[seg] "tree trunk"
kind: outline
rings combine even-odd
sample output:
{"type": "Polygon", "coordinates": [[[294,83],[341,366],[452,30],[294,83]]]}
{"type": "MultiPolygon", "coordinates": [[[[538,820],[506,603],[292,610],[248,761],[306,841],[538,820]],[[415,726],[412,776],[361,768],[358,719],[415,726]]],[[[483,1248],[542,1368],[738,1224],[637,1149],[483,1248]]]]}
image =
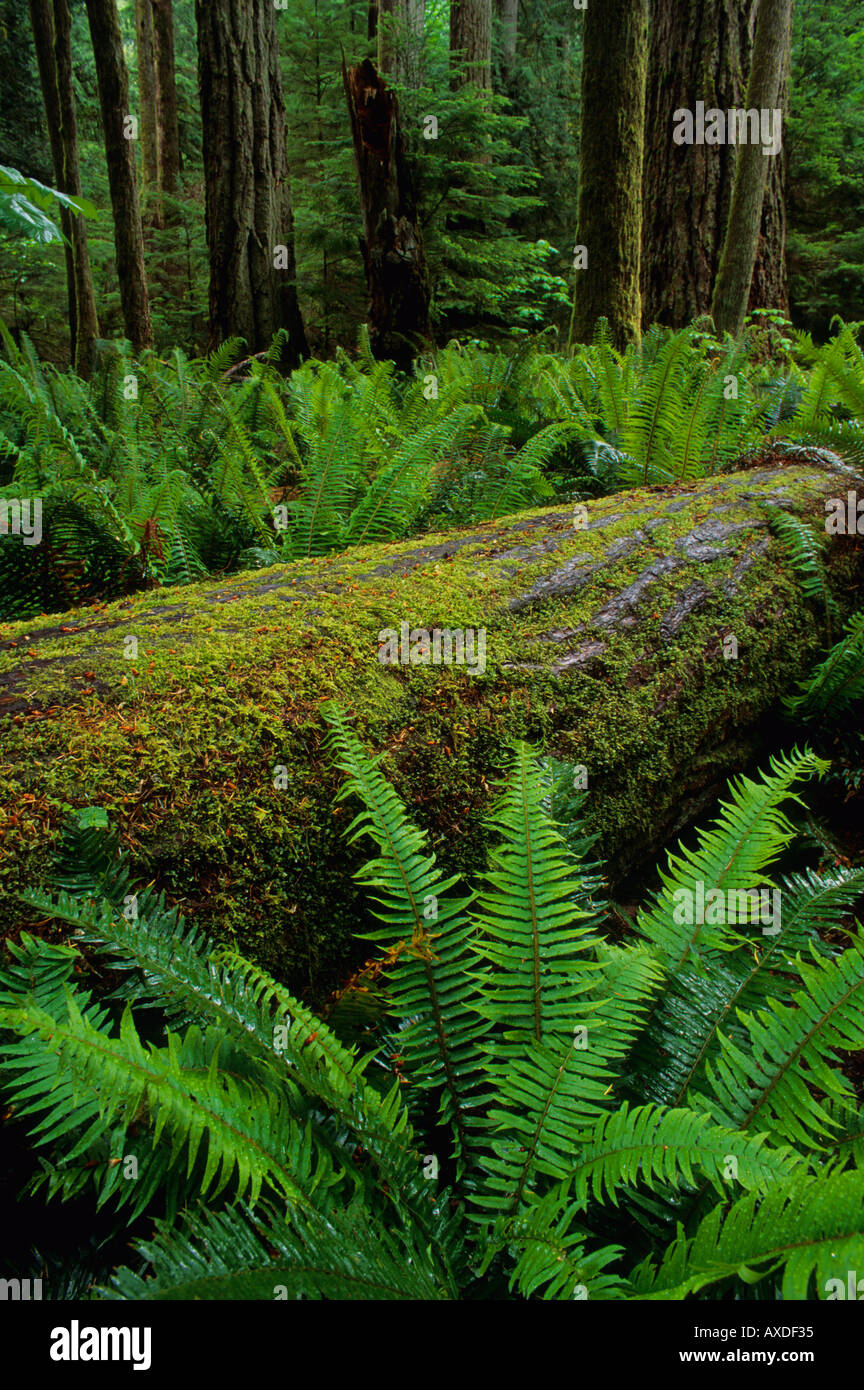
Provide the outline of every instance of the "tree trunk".
{"type": "Polygon", "coordinates": [[[377,73],[372,63],[367,59],[360,65],[342,69],[348,105],[358,174],[364,233],[362,245],[369,294],[368,321],[372,350],[381,360],[393,360],[402,370],[409,370],[414,356],[432,342],[429,315],[430,290],[428,272],[406,154],[398,120],[398,102],[377,73]]]}
{"type": "MultiPolygon", "coordinates": [[[[486,818],[510,738],[522,737],[586,770],[591,820],[613,884],[619,884],[713,802],[728,775],[745,767],[776,728],[775,701],[805,675],[824,636],[821,609],[805,601],[784,545],[772,537],[760,502],[772,501],[824,527],[824,498],[847,495],[850,475],[817,466],[776,466],[660,489],[645,489],[592,501],[578,530],[570,510],[551,509],[438,535],[238,575],[7,627],[0,648],[0,714],[6,810],[0,873],[3,926],[30,920],[14,897],[19,888],[45,882],[51,840],[68,805],[106,807],[131,851],[136,873],[182,901],[190,919],[223,940],[234,937],[294,988],[322,996],[349,967],[350,931],[359,925],[359,896],[351,877],[358,859],[343,835],[354,810],[334,802],[342,781],[324,744],[321,700],[335,697],[353,716],[366,745],[385,753],[385,767],[447,866],[476,872],[486,863],[486,818]],[[473,633],[475,665],[383,664],[395,630],[400,658],[403,625],[473,633]],[[130,635],[138,639],[138,659],[125,659],[130,635]],[[480,629],[485,639],[485,672],[479,672],[480,629]]],[[[863,548],[837,542],[827,554],[832,588],[853,603],[863,548]]]]}
{"type": "MultiPolygon", "coordinates": [[[[71,17],[67,0],[53,0],[56,66],[60,112],[63,165],[62,190],[73,196],[80,196],[82,192],[80,174],[78,140],[73,78],[71,38],[71,17]]],[[[89,381],[94,366],[96,343],[100,333],[90,261],[85,220],[82,216],[71,216],[70,231],[75,289],[75,313],[76,321],[74,367],[78,375],[89,381]]]]}
{"type": "Polygon", "coordinates": [[[501,51],[506,66],[511,65],[515,58],[517,51],[519,0],[497,0],[497,10],[501,31],[501,51]]]}
{"type": "Polygon", "coordinates": [[[639,339],[641,327],[641,210],[644,128],[650,0],[604,0],[603,4],[591,3],[585,13],[582,88],[581,159],[577,242],[575,282],[570,341],[591,341],[599,317],[608,318],[613,341],[620,348],[639,339]],[[577,263],[587,255],[587,265],[577,263]]]}
{"type": "MultiPolygon", "coordinates": [[[[46,117],[55,187],[74,196],[81,193],[71,60],[70,23],[66,0],[47,0],[30,0],[29,8],[46,117]]],[[[70,358],[75,369],[85,380],[90,377],[95,343],[99,331],[84,220],[63,208],[60,219],[61,229],[66,240],[65,253],[70,339],[70,358]]]]}
{"type": "Polygon", "coordinates": [[[425,0],[380,0],[377,35],[378,49],[378,71],[382,78],[415,89],[422,84],[422,67],[425,21],[425,0]]]}
{"type": "Polygon", "coordinates": [[[646,110],[645,164],[643,182],[643,313],[645,326],[658,322],[676,329],[709,312],[730,205],[735,162],[735,146],[677,145],[673,138],[673,115],[680,109],[693,110],[697,99],[723,110],[739,106],[744,96],[751,44],[749,29],[754,0],[654,0],[646,110]]]}
{"type": "MultiPolygon", "coordinates": [[[[731,207],[712,306],[712,312],[718,332],[739,336],[745,319],[758,246],[762,212],[768,178],[768,159],[760,143],[747,143],[738,148],[731,207]]],[[[793,0],[760,0],[746,100],[747,110],[772,111],[778,108],[790,49],[793,0]]]]}
{"type": "Polygon", "coordinates": [[[154,344],[145,272],[143,236],[133,147],[126,124],[129,116],[129,86],[116,0],[85,0],[95,61],[113,215],[116,264],[125,331],[136,354],[154,344]]]}
{"type": "MultiPolygon", "coordinates": [[[[181,165],[176,83],[173,0],[151,0],[153,20],[159,160],[159,185],[162,192],[170,197],[176,196],[181,165]]],[[[166,224],[170,226],[173,220],[170,212],[166,212],[166,224]]]]}
{"type": "Polygon", "coordinates": [[[280,72],[275,10],[270,0],[196,0],[206,194],[207,235],[210,261],[210,309],[212,345],[239,334],[253,353],[267,349],[278,330],[287,329],[290,339],[281,359],[285,367],[293,367],[309,353],[297,296],[293,218],[287,165],[285,115],[280,72]]]}
{"type": "MultiPolygon", "coordinates": [[[[767,186],[763,203],[757,253],[748,301],[748,312],[757,309],[777,309],[788,317],[790,313],[786,248],[787,219],[786,210],[788,156],[784,140],[783,150],[770,163],[767,186]]],[[[791,56],[787,51],[787,69],[784,73],[781,94],[777,104],[783,110],[783,130],[787,129],[789,106],[789,85],[788,60],[791,56]]]]}
{"type": "Polygon", "coordinates": [[[158,201],[159,164],[156,92],[155,57],[151,0],[135,0],[134,7],[135,19],[141,147],[142,156],[141,167],[142,192],[154,196],[154,220],[157,226],[161,223],[158,201]]]}
{"type": "Polygon", "coordinates": [[[450,52],[453,69],[452,83],[457,88],[472,83],[482,90],[491,89],[492,20],[492,0],[450,0],[450,52]]]}
{"type": "MultiPolygon", "coordinates": [[[[62,123],[54,41],[54,29],[50,0],[29,0],[29,10],[52,160],[54,186],[63,191],[64,157],[61,129],[62,123]]],[[[70,211],[64,208],[60,213],[61,230],[66,240],[64,248],[67,288],[70,342],[70,360],[74,362],[76,353],[77,325],[76,283],[72,237],[72,219],[70,211]]]]}

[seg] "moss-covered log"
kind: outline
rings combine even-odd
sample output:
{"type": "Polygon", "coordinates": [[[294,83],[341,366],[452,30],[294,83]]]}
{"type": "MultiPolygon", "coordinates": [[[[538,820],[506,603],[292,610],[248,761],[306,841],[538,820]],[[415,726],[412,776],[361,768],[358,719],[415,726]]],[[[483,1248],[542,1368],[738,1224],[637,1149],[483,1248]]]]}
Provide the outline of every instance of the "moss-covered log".
{"type": "MultiPolygon", "coordinates": [[[[850,477],[816,465],[787,467],[770,460],[744,473],[610,497],[588,504],[587,515],[565,509],[537,511],[453,533],[311,560],[190,587],[140,595],[108,606],[7,627],[0,633],[0,724],[5,754],[0,789],[6,926],[24,920],[13,892],[41,880],[63,811],[92,803],[108,808],[141,874],[154,878],[199,921],[313,995],[327,989],[350,962],[348,942],[359,908],[342,833],[351,811],[333,801],[340,782],[324,745],[320,702],[335,696],[354,714],[364,740],[386,753],[386,767],[446,862],[472,870],[484,861],[483,820],[508,739],[521,735],[587,769],[591,813],[617,881],[696,815],[759,747],[761,716],[807,671],[823,638],[819,611],[806,603],[781,544],[768,531],[764,502],[795,509],[823,527],[825,497],[847,495],[850,477]],[[485,628],[485,672],[461,666],[381,664],[381,631],[485,628]]],[[[841,537],[829,554],[832,580],[849,599],[859,577],[860,547],[841,537]]]]}

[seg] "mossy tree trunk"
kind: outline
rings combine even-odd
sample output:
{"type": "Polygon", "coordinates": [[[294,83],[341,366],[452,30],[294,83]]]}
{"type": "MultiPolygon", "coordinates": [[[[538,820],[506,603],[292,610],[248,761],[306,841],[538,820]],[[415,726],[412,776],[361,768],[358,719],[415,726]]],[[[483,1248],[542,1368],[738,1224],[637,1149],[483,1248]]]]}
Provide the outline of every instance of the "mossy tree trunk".
{"type": "MultiPolygon", "coordinates": [[[[718,332],[740,336],[746,315],[756,258],[771,156],[764,153],[760,143],[747,143],[738,148],[731,206],[712,305],[712,312],[718,332]]],[[[760,0],[745,106],[760,112],[780,109],[784,77],[788,64],[792,22],[793,0],[760,0]]]]}
{"type": "Polygon", "coordinates": [[[151,214],[156,225],[160,225],[161,219],[158,203],[159,162],[158,145],[158,128],[156,102],[156,79],[152,0],[135,0],[134,8],[138,81],[140,131],[141,143],[141,173],[142,193],[151,196],[153,203],[151,214]]]}
{"type": "MultiPolygon", "coordinates": [[[[156,82],[156,108],[158,128],[159,178],[160,191],[172,198],[176,196],[181,165],[176,79],[173,0],[151,0],[152,7],[156,82]]],[[[169,208],[165,210],[166,225],[171,225],[174,217],[169,208]]]]}
{"type": "MultiPolygon", "coordinates": [[[[23,922],[15,891],[43,880],[64,807],[94,804],[107,809],[145,882],[155,878],[196,922],[266,963],[296,988],[321,997],[357,957],[349,934],[364,925],[352,872],[363,849],[349,849],[343,833],[353,810],[334,801],[341,782],[325,746],[321,701],[334,697],[351,713],[367,746],[386,753],[385,767],[446,865],[473,873],[486,863],[486,818],[510,738],[524,737],[586,771],[590,820],[615,885],[654,856],[661,844],[709,807],[728,777],[764,754],[778,722],[762,719],[805,674],[824,640],[824,612],[804,599],[785,550],[768,529],[764,503],[781,504],[824,529],[824,498],[846,495],[851,477],[817,465],[782,467],[773,460],[748,472],[591,501],[584,515],[554,508],[435,536],[253,571],[4,628],[0,637],[0,908],[9,926],[23,922]],[[473,670],[464,664],[381,664],[392,631],[401,643],[402,623],[411,631],[460,630],[475,635],[473,670]]],[[[861,542],[833,541],[828,567],[841,602],[852,604],[861,572],[861,542]]]]}
{"type": "Polygon", "coordinates": [[[286,130],[275,13],[271,0],[196,0],[196,11],[205,175],[207,236],[210,264],[210,316],[212,345],[236,335],[244,339],[250,353],[266,350],[279,328],[288,330],[289,342],[282,356],[283,367],[294,366],[309,353],[297,295],[293,216],[286,151],[286,130]]]}
{"type": "Polygon", "coordinates": [[[153,346],[153,333],[145,270],[144,246],[133,143],[126,123],[130,115],[128,78],[116,0],[85,0],[95,60],[113,216],[117,274],[126,335],[136,353],[153,346]]]}
{"type": "Polygon", "coordinates": [[[394,360],[401,369],[408,371],[414,356],[428,347],[432,339],[429,317],[430,289],[427,265],[404,140],[399,127],[398,103],[395,95],[377,73],[370,60],[342,70],[350,119],[358,177],[363,229],[362,249],[369,295],[367,319],[373,353],[382,360],[394,360]]]}
{"type": "MultiPolygon", "coordinates": [[[[755,263],[748,299],[748,311],[765,308],[778,310],[788,316],[790,312],[787,254],[787,216],[786,207],[788,176],[788,153],[785,140],[781,152],[769,161],[768,180],[763,202],[755,263]]],[[[787,129],[789,106],[789,66],[791,59],[791,47],[786,54],[786,61],[777,105],[783,114],[783,131],[787,129]]]]}
{"type": "MultiPolygon", "coordinates": [[[[49,142],[55,186],[63,191],[63,153],[59,91],[54,44],[54,28],[51,0],[29,0],[29,10],[49,142]]],[[[76,288],[72,247],[71,214],[67,208],[60,208],[60,226],[67,243],[64,248],[69,315],[70,357],[74,363],[76,344],[76,288]]]]}
{"type": "MultiPolygon", "coordinates": [[[[63,162],[63,178],[61,189],[74,197],[82,194],[79,159],[79,148],[73,78],[71,34],[71,18],[68,0],[53,0],[55,51],[61,126],[60,130],[63,162]]],[[[73,215],[70,219],[70,233],[75,290],[75,313],[76,319],[74,369],[81,378],[89,380],[94,366],[96,343],[100,333],[89,253],[85,218],[73,215]]]]}
{"type": "Polygon", "coordinates": [[[608,318],[614,343],[620,348],[639,339],[641,330],[641,206],[650,0],[603,0],[603,4],[591,3],[585,12],[582,86],[581,158],[577,244],[587,255],[587,264],[580,265],[577,251],[570,341],[591,341],[598,318],[608,318]]]}
{"type": "MultiPolygon", "coordinates": [[[[73,196],[81,195],[77,126],[72,78],[71,23],[67,0],[37,0],[30,0],[29,7],[44,105],[56,188],[73,196]]],[[[86,380],[90,377],[99,329],[84,219],[63,208],[61,215],[61,228],[66,239],[65,254],[68,297],[71,359],[77,373],[86,380]]]]}

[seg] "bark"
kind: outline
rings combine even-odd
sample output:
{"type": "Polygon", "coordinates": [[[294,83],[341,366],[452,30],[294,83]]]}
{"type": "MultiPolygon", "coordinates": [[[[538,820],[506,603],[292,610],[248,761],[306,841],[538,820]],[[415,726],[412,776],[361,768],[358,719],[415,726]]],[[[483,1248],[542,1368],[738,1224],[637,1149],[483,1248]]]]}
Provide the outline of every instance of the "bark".
{"type": "MultiPolygon", "coordinates": [[[[785,143],[778,157],[770,159],[768,182],[763,202],[760,230],[754,270],[749,293],[748,312],[760,308],[777,309],[788,317],[790,312],[786,247],[787,224],[786,203],[788,175],[788,157],[785,143]]],[[[789,110],[789,79],[787,70],[783,75],[782,92],[777,104],[783,111],[783,129],[786,130],[789,110]]]]}
{"type": "Polygon", "coordinates": [[[492,0],[450,0],[450,55],[454,67],[452,81],[456,88],[472,83],[482,90],[491,89],[492,20],[492,0]]]}
{"type": "MultiPolygon", "coordinates": [[[[159,185],[162,192],[173,198],[177,192],[181,162],[176,83],[173,0],[151,0],[154,38],[159,160],[159,185]]],[[[166,221],[170,225],[172,218],[169,211],[166,215],[166,221]]]]}
{"type": "MultiPolygon", "coordinates": [[[[445,534],[290,564],[7,627],[0,638],[0,737],[4,751],[4,855],[0,857],[0,913],[15,927],[15,892],[43,881],[64,806],[90,804],[107,807],[144,883],[154,878],[197,924],[223,937],[232,934],[294,987],[323,994],[346,969],[349,932],[361,922],[351,873],[358,860],[342,834],[354,811],[334,804],[341,780],[325,747],[321,699],[334,697],[351,713],[367,746],[386,755],[385,767],[447,866],[476,872],[486,861],[485,821],[510,738],[518,735],[588,771],[589,815],[616,886],[713,802],[729,774],[745,768],[776,729],[775,701],[803,677],[824,638],[824,612],[804,599],[785,548],[769,532],[762,502],[773,501],[824,526],[824,498],[845,495],[853,481],[827,465],[781,466],[774,455],[747,472],[594,500],[578,530],[570,510],[551,509],[445,534]],[[485,630],[486,670],[472,676],[463,665],[384,665],[378,660],[383,631],[408,627],[485,630]],[[138,661],[123,659],[129,635],[139,639],[138,661]],[[276,790],[273,768],[286,768],[291,786],[276,790]],[[726,659],[723,642],[735,635],[738,659],[726,659]]],[[[851,604],[862,575],[862,546],[842,537],[827,552],[833,590],[851,604]]]]}
{"type": "Polygon", "coordinates": [[[381,77],[416,90],[421,85],[423,77],[422,65],[425,22],[425,0],[381,0],[378,19],[377,39],[378,43],[378,71],[381,77]]]}
{"type": "Polygon", "coordinates": [[[749,61],[751,0],[654,0],[646,115],[645,161],[643,187],[643,312],[645,326],[658,322],[677,329],[709,312],[729,210],[735,162],[734,146],[677,145],[672,138],[674,111],[694,108],[697,100],[724,110],[742,104],[749,61]]]}
{"type": "Polygon", "coordinates": [[[644,129],[650,0],[604,0],[603,5],[591,3],[585,13],[582,89],[581,156],[577,245],[587,249],[587,268],[576,268],[570,340],[585,342],[592,340],[599,317],[608,319],[614,343],[621,348],[639,339],[641,327],[641,211],[644,129]]]}
{"type": "MultiPolygon", "coordinates": [[[[732,145],[677,145],[672,138],[674,111],[694,108],[697,99],[723,110],[744,106],[758,0],[654,0],[646,114],[645,166],[643,180],[643,321],[679,328],[710,311],[730,209],[737,148],[732,145]]],[[[785,155],[771,161],[749,307],[788,307],[785,256],[785,155]]],[[[788,107],[788,81],[782,103],[788,107]]]]}
{"type": "MultiPolygon", "coordinates": [[[[51,151],[55,187],[73,196],[81,194],[76,117],[72,81],[70,22],[67,0],[41,0],[30,0],[29,6],[51,151]]],[[[60,219],[61,229],[66,240],[64,250],[66,267],[71,361],[78,374],[86,380],[91,375],[95,345],[99,330],[84,219],[63,208],[60,219]]]]}
{"type": "MultiPolygon", "coordinates": [[[[757,252],[765,193],[768,182],[769,162],[760,145],[752,143],[738,147],[731,207],[712,305],[712,312],[718,332],[740,336],[745,319],[757,252]]],[[[782,93],[784,74],[788,69],[793,0],[760,0],[745,107],[759,111],[777,109],[782,93]]]]}
{"type": "Polygon", "coordinates": [[[497,11],[501,28],[501,51],[506,65],[511,65],[517,54],[519,0],[497,0],[497,11]]]}
{"type": "MultiPolygon", "coordinates": [[[[159,166],[156,91],[155,57],[151,0],[135,0],[134,8],[135,18],[141,149],[141,174],[142,190],[156,195],[158,189],[159,166]]],[[[158,226],[160,219],[158,205],[155,209],[155,220],[158,226]]]]}
{"type": "MultiPolygon", "coordinates": [[[[78,138],[73,79],[71,37],[71,18],[68,0],[54,0],[55,55],[61,123],[61,141],[63,160],[62,190],[73,196],[80,196],[82,192],[80,173],[78,138]]],[[[85,218],[73,215],[70,219],[70,232],[75,290],[75,316],[76,322],[74,364],[77,374],[84,379],[90,379],[95,361],[96,343],[100,333],[89,254],[85,218]]]]}
{"type": "Polygon", "coordinates": [[[136,354],[154,344],[145,270],[143,237],[133,142],[127,138],[124,127],[129,114],[129,82],[115,0],[85,0],[95,60],[113,216],[116,263],[125,332],[136,354]]]}
{"type": "MultiPolygon", "coordinates": [[[[61,130],[62,124],[58,79],[54,46],[54,31],[51,0],[29,0],[29,10],[51,154],[54,185],[63,192],[64,156],[61,130]]],[[[72,217],[68,209],[60,209],[60,226],[67,243],[64,248],[67,288],[70,342],[70,359],[74,362],[76,353],[77,323],[76,286],[72,240],[72,217]]]]}
{"type": "Polygon", "coordinates": [[[297,296],[293,217],[287,163],[285,113],[280,72],[275,8],[268,0],[196,0],[206,196],[207,235],[210,264],[210,312],[212,345],[239,334],[251,353],[266,349],[279,329],[288,329],[289,341],[281,362],[289,368],[309,353],[297,296]]]}
{"type": "Polygon", "coordinates": [[[358,175],[364,234],[362,245],[369,297],[367,318],[373,352],[382,360],[394,360],[402,370],[409,370],[414,356],[428,346],[432,339],[429,317],[430,288],[426,260],[403,137],[400,131],[397,99],[378,75],[368,59],[358,66],[343,67],[343,80],[348,104],[358,175]]]}

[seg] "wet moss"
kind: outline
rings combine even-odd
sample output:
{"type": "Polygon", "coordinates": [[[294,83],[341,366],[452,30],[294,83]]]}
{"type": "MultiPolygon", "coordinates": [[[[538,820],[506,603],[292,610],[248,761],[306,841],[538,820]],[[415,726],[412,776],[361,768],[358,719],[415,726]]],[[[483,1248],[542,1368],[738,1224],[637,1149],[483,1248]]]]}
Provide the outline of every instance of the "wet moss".
{"type": "MultiPolygon", "coordinates": [[[[334,801],[340,783],[325,747],[320,703],[334,696],[355,715],[366,743],[386,753],[385,767],[445,862],[468,872],[482,867],[486,850],[484,819],[509,741],[520,736],[588,768],[592,818],[614,875],[621,876],[666,833],[684,823],[689,806],[741,764],[754,723],[809,668],[824,638],[820,614],[805,602],[780,545],[768,536],[757,502],[778,497],[815,521],[839,481],[819,469],[794,468],[705,480],[684,488],[647,489],[590,503],[588,530],[575,530],[568,512],[532,512],[464,532],[326,557],[76,612],[59,624],[42,619],[5,628],[0,643],[0,701],[4,754],[0,780],[0,844],[4,926],[12,930],[28,918],[13,897],[22,887],[43,881],[60,821],[69,808],[98,803],[109,811],[140,875],[161,885],[199,924],[263,962],[294,987],[318,997],[359,958],[350,935],[364,920],[351,875],[360,851],[347,851],[342,833],[351,811],[334,801]],[[389,667],[378,663],[379,631],[409,626],[487,629],[487,670],[481,676],[456,666],[389,667]],[[715,558],[683,561],[644,589],[638,602],[611,624],[594,621],[599,611],[703,524],[747,524],[718,544],[715,558]],[[671,636],[663,617],[696,579],[706,594],[671,636]],[[555,665],[589,636],[603,648],[588,664],[556,675],[555,665]],[[519,601],[555,576],[560,590],[522,607],[519,601]],[[738,659],[725,660],[722,642],[735,634],[738,659]]],[[[855,590],[861,552],[839,547],[831,563],[839,592],[855,590]]]]}

